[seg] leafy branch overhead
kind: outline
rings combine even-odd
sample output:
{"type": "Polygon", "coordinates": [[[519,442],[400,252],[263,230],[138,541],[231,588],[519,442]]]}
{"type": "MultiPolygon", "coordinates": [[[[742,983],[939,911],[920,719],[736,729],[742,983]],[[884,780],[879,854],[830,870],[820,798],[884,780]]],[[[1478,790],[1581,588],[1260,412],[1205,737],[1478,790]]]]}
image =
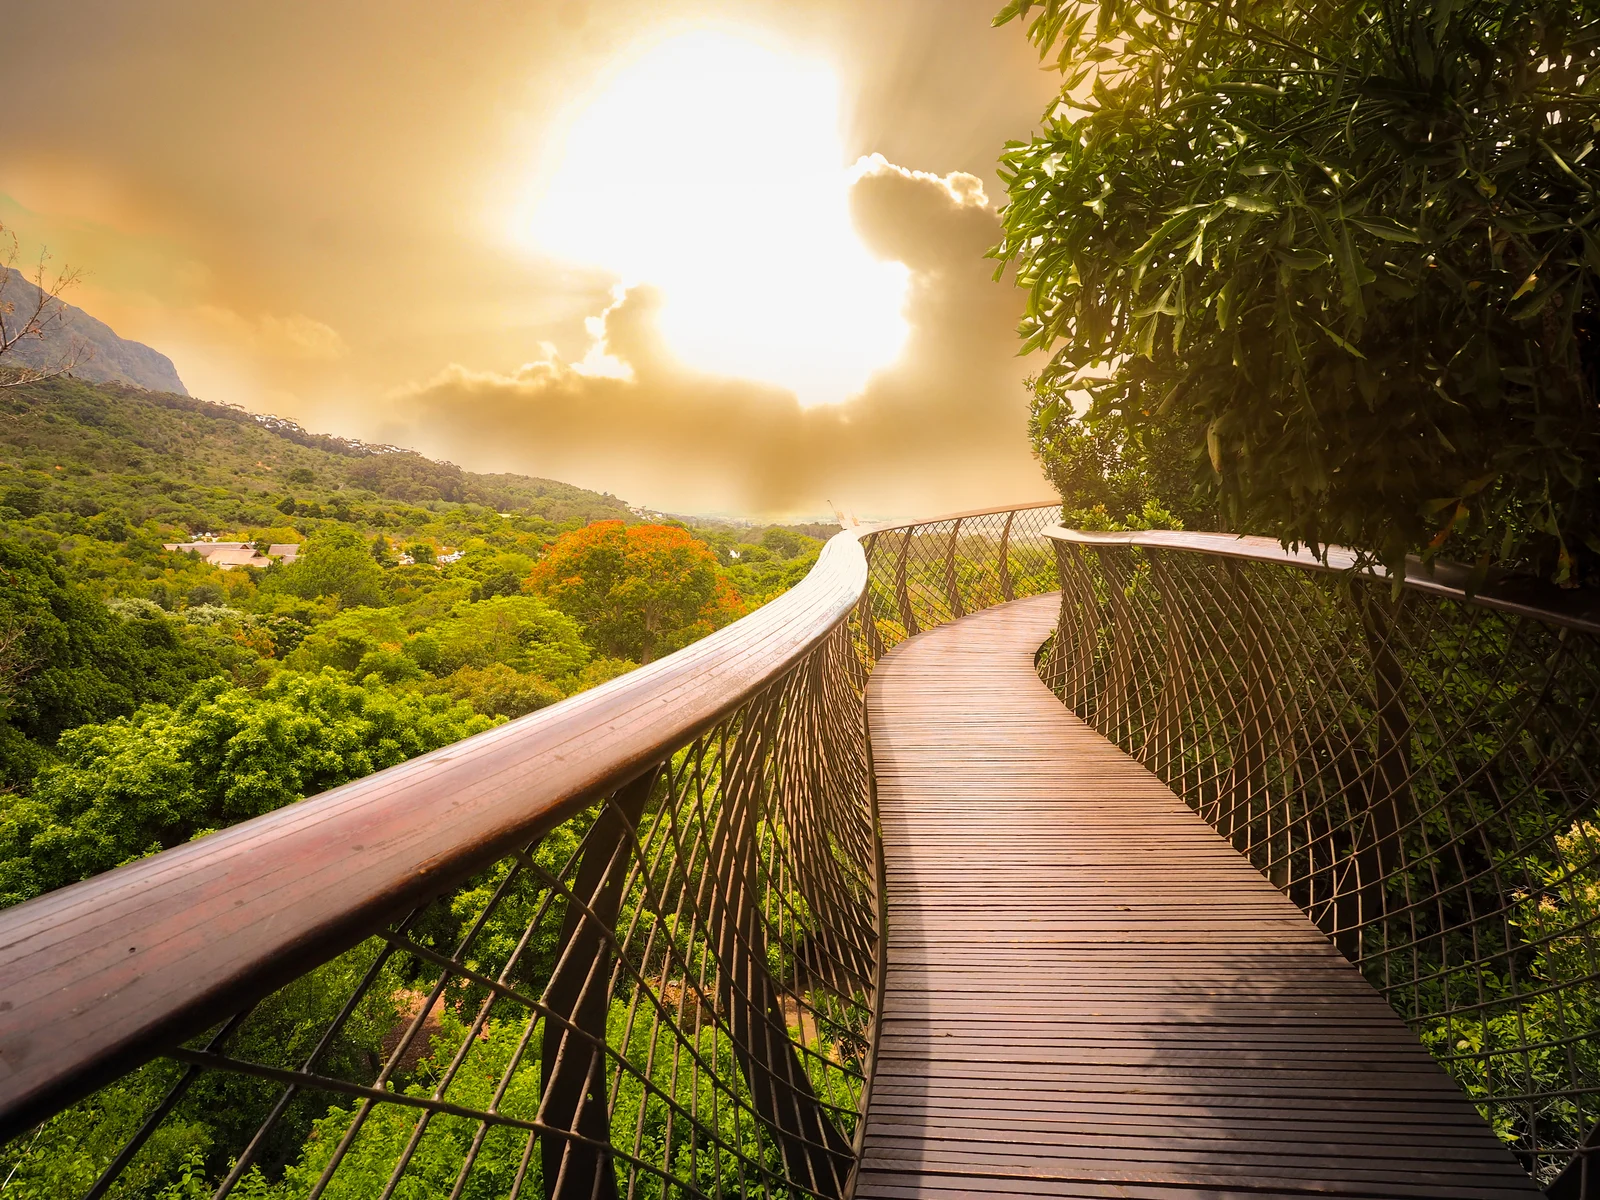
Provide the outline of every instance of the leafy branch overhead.
{"type": "Polygon", "coordinates": [[[1013,0],[995,22],[1017,21],[1063,76],[1061,97],[1029,142],[1008,144],[1001,163],[1010,198],[996,257],[1014,264],[1028,295],[1024,346],[1053,351],[1036,384],[1034,441],[1046,455],[1066,430],[1091,428],[1100,441],[1175,444],[1190,496],[1165,498],[1209,511],[1225,525],[1313,545],[1352,544],[1393,565],[1410,552],[1532,567],[1570,582],[1600,562],[1600,414],[1596,405],[1600,105],[1600,23],[1588,8],[1558,0],[1297,4],[1276,0],[1110,0],[1096,7],[1067,0],[1013,0]]]}

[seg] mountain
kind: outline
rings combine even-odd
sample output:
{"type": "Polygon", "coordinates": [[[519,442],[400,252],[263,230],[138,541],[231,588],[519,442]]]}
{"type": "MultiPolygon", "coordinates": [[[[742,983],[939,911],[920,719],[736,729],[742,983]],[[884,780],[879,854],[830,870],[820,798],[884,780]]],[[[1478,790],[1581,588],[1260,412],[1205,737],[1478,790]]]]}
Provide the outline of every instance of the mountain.
{"type": "Polygon", "coordinates": [[[150,520],[175,533],[306,524],[308,530],[327,517],[370,529],[413,528],[457,510],[510,512],[558,524],[612,518],[635,520],[622,499],[559,482],[512,474],[479,474],[411,451],[307,431],[295,422],[176,394],[143,390],[123,383],[91,383],[79,378],[60,377],[0,390],[0,536],[7,522],[37,517],[32,525],[60,536],[78,534],[84,520],[106,509],[137,525],[150,520]]]}
{"type": "MultiPolygon", "coordinates": [[[[70,374],[91,382],[121,383],[153,391],[185,396],[189,395],[169,358],[149,346],[120,337],[108,325],[76,307],[56,300],[65,315],[59,323],[52,323],[44,339],[29,338],[15,343],[0,363],[50,370],[77,347],[83,350],[70,374]]],[[[32,313],[41,293],[36,285],[15,268],[0,268],[0,300],[13,306],[17,314],[32,313]]]]}

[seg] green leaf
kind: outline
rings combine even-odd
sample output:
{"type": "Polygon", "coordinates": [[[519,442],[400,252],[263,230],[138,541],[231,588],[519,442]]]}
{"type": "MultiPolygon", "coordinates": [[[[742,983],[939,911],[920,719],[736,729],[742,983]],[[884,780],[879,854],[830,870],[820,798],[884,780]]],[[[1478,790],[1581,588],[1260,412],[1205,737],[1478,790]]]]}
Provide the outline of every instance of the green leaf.
{"type": "Polygon", "coordinates": [[[1275,98],[1284,96],[1283,90],[1271,86],[1252,82],[1229,82],[1213,84],[1213,90],[1218,93],[1225,94],[1245,94],[1266,96],[1275,98]]]}
{"type": "Polygon", "coordinates": [[[1561,171],[1582,186],[1589,187],[1588,183],[1576,174],[1562,157],[1543,139],[1539,139],[1538,144],[1561,171]]]}
{"type": "Polygon", "coordinates": [[[1350,241],[1348,224],[1341,220],[1337,233],[1329,238],[1329,243],[1339,270],[1342,286],[1341,299],[1345,308],[1358,320],[1364,318],[1366,311],[1361,291],[1363,283],[1373,281],[1376,277],[1357,256],[1350,241]],[[1371,278],[1364,279],[1363,274],[1371,278]]]}
{"type": "Polygon", "coordinates": [[[1135,345],[1135,355],[1145,358],[1153,358],[1154,341],[1157,330],[1157,316],[1151,315],[1143,320],[1138,332],[1135,345]]]}
{"type": "Polygon", "coordinates": [[[1231,194],[1223,198],[1223,204],[1230,208],[1249,213],[1268,214],[1276,214],[1280,208],[1269,199],[1255,194],[1231,194]]]}
{"type": "Polygon", "coordinates": [[[1371,218],[1351,218],[1350,223],[1384,240],[1397,243],[1425,244],[1427,240],[1419,231],[1393,221],[1371,218]]]}
{"type": "Polygon", "coordinates": [[[1303,250],[1275,250],[1274,257],[1278,262],[1292,270],[1305,271],[1319,269],[1331,261],[1328,255],[1320,252],[1303,250]]]}
{"type": "Polygon", "coordinates": [[[1009,0],[991,22],[991,27],[999,27],[1025,14],[1035,0],[1009,0]]]}
{"type": "Polygon", "coordinates": [[[1217,317],[1219,329],[1226,330],[1236,308],[1239,296],[1239,281],[1237,275],[1230,275],[1217,296],[1217,317]]]}
{"type": "Polygon", "coordinates": [[[1314,322],[1321,331],[1336,345],[1343,350],[1357,358],[1365,360],[1366,356],[1358,348],[1326,326],[1319,322],[1314,322]]]}
{"type": "Polygon", "coordinates": [[[1574,546],[1600,512],[1600,409],[1580,360],[1600,281],[1600,72],[1593,71],[1595,17],[1536,7],[1510,15],[1455,0],[1420,6],[1311,6],[1286,0],[1251,3],[1041,0],[1028,13],[1035,39],[1054,36],[1072,75],[1098,60],[1092,105],[1075,92],[1076,125],[1035,138],[1033,156],[1062,153],[1054,185],[1035,161],[1011,159],[1003,242],[1030,288],[1031,336],[1051,335],[1062,381],[1089,362],[1120,364],[1094,391],[1095,454],[1074,459],[1064,439],[1036,446],[1060,487],[1112,495],[1135,475],[1172,510],[1254,532],[1288,531],[1316,542],[1342,541],[1390,563],[1424,548],[1452,509],[1429,520],[1424,507],[1441,491],[1471,507],[1471,554],[1495,558],[1505,529],[1519,561],[1552,574],[1558,534],[1574,546]],[[1163,465],[1134,467],[1124,447],[1160,444],[1163,465]],[[1117,185],[1102,214],[1081,208],[1109,178],[1117,185]],[[1477,493],[1463,490],[1494,465],[1501,471],[1477,493]],[[1080,38],[1068,46],[1067,25],[1087,15],[1080,38]]]}

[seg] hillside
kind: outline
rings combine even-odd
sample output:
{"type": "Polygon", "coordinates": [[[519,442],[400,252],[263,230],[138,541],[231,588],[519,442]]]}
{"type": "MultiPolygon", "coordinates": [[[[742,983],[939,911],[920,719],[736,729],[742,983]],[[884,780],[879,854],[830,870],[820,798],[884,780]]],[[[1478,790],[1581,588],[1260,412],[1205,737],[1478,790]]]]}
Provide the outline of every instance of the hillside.
{"type": "Polygon", "coordinates": [[[185,705],[225,680],[244,709],[310,699],[318,688],[358,687],[388,696],[407,714],[400,723],[429,731],[410,750],[470,731],[464,716],[438,727],[423,700],[449,698],[480,718],[507,718],[547,704],[701,636],[803,579],[822,543],[797,529],[697,529],[669,519],[643,522],[619,499],[557,482],[510,474],[480,475],[409,451],[308,432],[294,423],[190,398],[62,377],[0,390],[0,877],[7,875],[6,839],[21,836],[4,803],[8,789],[27,792],[36,773],[59,766],[57,742],[78,746],[108,719],[128,717],[143,705],[185,705]],[[339,683],[308,683],[332,669],[339,683]]]}
{"type": "MultiPolygon", "coordinates": [[[[570,697],[708,635],[805,578],[823,544],[806,529],[639,519],[617,498],[522,475],[479,475],[411,452],[312,433],[292,423],[172,394],[60,378],[0,391],[0,909],[282,807],[570,697]],[[202,533],[233,546],[183,545],[202,533]]],[[[39,1135],[0,1148],[5,1195],[62,1197],[105,1167],[105,1149],[131,1138],[150,1111],[144,1076],[114,1083],[50,1120],[39,1135]]],[[[123,1196],[209,1196],[253,1134],[255,1092],[195,1092],[174,1109],[181,1135],[149,1143],[123,1196]]],[[[331,1096],[307,1091],[284,1110],[249,1182],[253,1197],[297,1195],[291,1180],[319,1153],[319,1122],[339,1119],[331,1096]]],[[[332,1022],[338,989],[315,983],[286,1005],[270,997],[254,1013],[277,1045],[332,1022]]],[[[348,1023],[324,1062],[370,1061],[399,1016],[348,1023]]],[[[415,1058],[392,1081],[401,1090],[425,1080],[434,1064],[415,1058]]],[[[416,981],[395,975],[389,997],[403,1003],[416,981]]]]}
{"type": "MultiPolygon", "coordinates": [[[[110,382],[127,384],[153,391],[189,395],[169,358],[147,345],[120,337],[108,325],[78,308],[59,301],[64,320],[51,324],[44,338],[21,340],[11,347],[6,360],[9,364],[49,370],[76,347],[83,351],[71,372],[78,378],[92,382],[110,382]]],[[[30,312],[38,302],[39,288],[17,269],[0,267],[0,293],[21,312],[30,312]]]]}
{"type": "Polygon", "coordinates": [[[80,523],[113,511],[134,526],[152,521],[186,535],[289,525],[325,514],[364,528],[417,529],[442,512],[464,505],[538,517],[555,524],[632,517],[622,500],[558,482],[508,474],[480,475],[406,451],[308,432],[294,423],[180,395],[61,377],[0,392],[0,520],[60,514],[42,528],[66,535],[81,532],[80,523]]]}

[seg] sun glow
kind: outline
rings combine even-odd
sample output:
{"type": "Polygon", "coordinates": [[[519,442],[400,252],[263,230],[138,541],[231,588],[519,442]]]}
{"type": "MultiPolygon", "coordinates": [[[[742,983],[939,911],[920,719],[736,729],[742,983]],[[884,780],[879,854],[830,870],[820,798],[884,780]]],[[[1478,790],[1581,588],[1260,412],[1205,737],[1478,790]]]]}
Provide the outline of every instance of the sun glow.
{"type": "Polygon", "coordinates": [[[851,225],[847,196],[852,176],[839,137],[838,82],[831,70],[735,34],[702,30],[659,43],[622,66],[575,118],[528,228],[535,246],[558,257],[611,270],[626,284],[653,283],[663,295],[660,330],[673,354],[686,365],[710,372],[768,382],[793,390],[804,405],[841,401],[860,391],[871,373],[896,359],[908,334],[903,307],[909,272],[901,264],[873,259],[851,225]]]}

